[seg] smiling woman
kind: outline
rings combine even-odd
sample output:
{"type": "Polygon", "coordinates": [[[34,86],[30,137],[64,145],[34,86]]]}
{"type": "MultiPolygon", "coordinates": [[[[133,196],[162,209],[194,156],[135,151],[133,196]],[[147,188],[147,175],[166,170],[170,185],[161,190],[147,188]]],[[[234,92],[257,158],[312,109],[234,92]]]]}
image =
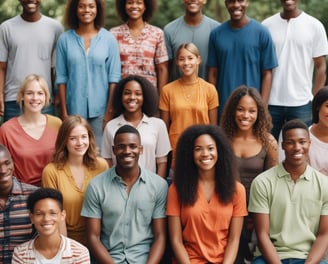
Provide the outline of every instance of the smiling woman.
{"type": "Polygon", "coordinates": [[[41,182],[41,176],[43,168],[51,159],[54,149],[55,141],[61,122],[59,118],[46,114],[41,113],[42,109],[49,104],[50,96],[47,83],[41,76],[33,74],[26,77],[21,86],[17,96],[17,103],[20,105],[22,113],[19,117],[15,117],[4,123],[0,129],[0,142],[6,146],[12,155],[15,162],[15,173],[18,179],[23,182],[35,185],[40,186],[41,182]]]}

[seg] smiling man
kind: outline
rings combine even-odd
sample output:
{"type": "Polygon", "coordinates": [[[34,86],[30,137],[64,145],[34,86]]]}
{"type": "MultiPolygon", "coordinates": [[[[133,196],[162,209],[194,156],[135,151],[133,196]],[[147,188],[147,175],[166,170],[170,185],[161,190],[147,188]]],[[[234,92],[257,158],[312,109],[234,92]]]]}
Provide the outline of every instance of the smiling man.
{"type": "Polygon", "coordinates": [[[220,97],[219,108],[219,113],[222,113],[226,101],[234,89],[241,85],[244,85],[256,88],[260,93],[265,103],[267,103],[271,89],[272,73],[272,69],[278,65],[275,53],[274,46],[271,36],[268,30],[255,20],[248,17],[246,13],[249,4],[249,0],[225,0],[225,5],[231,19],[227,21],[213,30],[210,35],[208,59],[207,63],[208,69],[208,81],[216,86],[220,97]]]}
{"type": "MultiPolygon", "coordinates": [[[[21,83],[26,76],[32,74],[37,74],[43,76],[47,82],[52,96],[52,86],[55,62],[54,57],[56,43],[59,36],[63,31],[63,27],[59,22],[40,13],[40,8],[41,0],[19,0],[22,8],[22,13],[4,22],[0,26],[0,116],[4,116],[4,122],[20,114],[20,110],[19,106],[16,102],[16,97],[21,83]]],[[[54,113],[52,104],[43,110],[50,115],[54,113]]]]}
{"type": "Polygon", "coordinates": [[[116,156],[117,165],[94,178],[90,183],[87,189],[81,214],[86,219],[87,231],[87,238],[90,251],[97,263],[122,263],[126,264],[155,263],[159,263],[165,249],[166,233],[166,227],[165,210],[167,191],[167,184],[165,180],[152,172],[139,167],[138,163],[139,157],[142,153],[143,148],[141,144],[139,132],[133,127],[129,125],[124,125],[117,130],[114,137],[114,142],[113,151],[116,156]]]}
{"type": "Polygon", "coordinates": [[[36,190],[38,187],[22,183],[19,182],[14,176],[14,164],[11,155],[6,147],[0,144],[0,263],[5,264],[10,264],[14,247],[29,240],[33,234],[32,225],[29,216],[29,212],[27,208],[27,199],[30,193],[36,190]]]}
{"type": "Polygon", "coordinates": [[[328,263],[322,260],[328,245],[328,177],[315,170],[307,164],[310,142],[308,128],[304,122],[296,119],[287,122],[282,129],[282,147],[285,153],[285,160],[276,166],[264,172],[255,178],[251,186],[249,206],[249,212],[253,213],[254,223],[258,241],[258,247],[255,253],[256,259],[252,262],[255,264],[270,263],[293,263],[297,264],[308,263],[328,263]]]}

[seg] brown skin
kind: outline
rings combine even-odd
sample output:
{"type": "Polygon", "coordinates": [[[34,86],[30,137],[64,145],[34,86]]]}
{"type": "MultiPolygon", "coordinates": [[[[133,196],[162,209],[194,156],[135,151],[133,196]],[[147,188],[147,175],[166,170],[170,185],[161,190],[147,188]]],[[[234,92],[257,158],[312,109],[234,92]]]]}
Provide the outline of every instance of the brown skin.
{"type": "MultiPolygon", "coordinates": [[[[140,171],[138,164],[138,160],[139,156],[142,152],[142,147],[140,144],[140,140],[136,134],[128,133],[124,133],[118,135],[115,137],[113,151],[117,158],[116,173],[120,176],[127,186],[127,193],[129,193],[133,185],[138,179],[140,171]],[[127,156],[131,158],[127,162],[125,159],[127,156]]],[[[96,259],[99,263],[103,263],[114,264],[114,261],[108,252],[108,251],[103,245],[100,240],[101,226],[101,219],[90,218],[86,218],[87,237],[89,248],[96,259]]],[[[166,221],[165,217],[160,219],[153,219],[151,224],[154,236],[154,240],[149,253],[147,261],[147,264],[154,264],[159,263],[164,253],[166,237],[166,221]]]]}

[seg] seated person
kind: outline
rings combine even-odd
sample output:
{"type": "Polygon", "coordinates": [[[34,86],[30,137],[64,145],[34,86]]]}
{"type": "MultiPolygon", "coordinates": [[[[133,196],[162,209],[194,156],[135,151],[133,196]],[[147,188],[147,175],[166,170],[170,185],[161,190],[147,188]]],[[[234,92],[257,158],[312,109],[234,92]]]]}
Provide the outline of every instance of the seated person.
{"type": "Polygon", "coordinates": [[[328,178],[307,164],[310,143],[309,132],[307,126],[303,121],[295,119],[284,124],[282,131],[282,148],[285,154],[285,160],[277,165],[262,173],[253,180],[250,191],[249,212],[253,214],[254,223],[258,241],[258,247],[255,253],[256,257],[253,264],[272,263],[327,263],[322,260],[328,245],[328,178]]]}
{"type": "Polygon", "coordinates": [[[30,212],[30,218],[38,233],[37,237],[16,247],[13,254],[12,264],[29,264],[50,263],[73,264],[86,264],[90,263],[90,258],[88,249],[81,244],[60,234],[60,230],[59,229],[61,222],[65,221],[66,212],[63,209],[63,198],[61,193],[57,190],[49,188],[43,188],[35,191],[28,197],[27,206],[30,212]]]}

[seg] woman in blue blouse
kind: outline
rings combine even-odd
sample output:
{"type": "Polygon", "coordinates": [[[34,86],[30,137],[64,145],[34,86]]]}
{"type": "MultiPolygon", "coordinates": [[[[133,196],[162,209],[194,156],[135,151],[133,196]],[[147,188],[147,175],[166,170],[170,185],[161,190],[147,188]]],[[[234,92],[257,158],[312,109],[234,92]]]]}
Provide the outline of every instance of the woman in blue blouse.
{"type": "Polygon", "coordinates": [[[65,16],[65,24],[70,29],[62,34],[58,40],[56,54],[56,81],[59,91],[61,111],[61,116],[64,120],[68,115],[77,114],[83,116],[89,122],[93,129],[96,136],[97,146],[101,146],[102,128],[111,118],[111,95],[116,84],[120,79],[121,73],[121,69],[118,44],[114,36],[104,28],[105,9],[103,0],[69,0],[67,4],[65,16]]]}

